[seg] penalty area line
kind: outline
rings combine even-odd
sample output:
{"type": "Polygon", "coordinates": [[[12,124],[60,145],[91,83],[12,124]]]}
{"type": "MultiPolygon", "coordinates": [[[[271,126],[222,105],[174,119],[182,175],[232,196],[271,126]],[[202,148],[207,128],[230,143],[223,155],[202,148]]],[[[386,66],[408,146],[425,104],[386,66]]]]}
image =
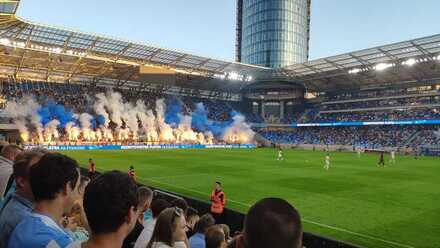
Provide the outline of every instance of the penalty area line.
{"type": "MultiPolygon", "coordinates": [[[[400,247],[407,248],[414,248],[416,247],[412,246],[380,238],[364,234],[359,233],[342,228],[337,227],[317,222],[302,218],[302,221],[311,224],[337,231],[350,234],[356,236],[384,243],[389,244],[400,247]]],[[[176,186],[172,184],[166,183],[152,179],[145,178],[141,177],[138,177],[144,180],[153,182],[159,184],[170,186],[175,188],[180,189],[187,191],[196,193],[200,195],[205,195],[203,196],[209,195],[208,193],[183,187],[179,186],[176,186]]],[[[245,203],[229,199],[226,200],[246,207],[250,207],[252,205],[245,203]]]]}

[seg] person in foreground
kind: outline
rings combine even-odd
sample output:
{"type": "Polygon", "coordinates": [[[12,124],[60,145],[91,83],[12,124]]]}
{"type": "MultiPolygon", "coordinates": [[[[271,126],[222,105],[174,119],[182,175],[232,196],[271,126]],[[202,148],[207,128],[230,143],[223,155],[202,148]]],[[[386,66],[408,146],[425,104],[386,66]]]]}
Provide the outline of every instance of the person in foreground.
{"type": "Polygon", "coordinates": [[[34,152],[23,152],[20,159],[17,158],[13,166],[13,173],[16,183],[16,191],[11,193],[11,196],[7,198],[2,209],[0,211],[0,248],[8,247],[7,246],[10,236],[17,225],[26,217],[30,215],[32,211],[34,198],[32,192],[29,179],[30,169],[43,155],[42,153],[34,152]]]}
{"type": "Polygon", "coordinates": [[[73,239],[58,225],[64,214],[70,212],[78,193],[79,177],[79,172],[78,165],[76,161],[64,155],[54,153],[44,155],[37,164],[31,167],[30,172],[30,183],[35,202],[33,212],[17,225],[12,234],[8,246],[10,248],[19,248],[30,247],[34,248],[59,247],[64,248],[73,243],[73,239]]]}
{"type": "Polygon", "coordinates": [[[249,210],[245,218],[244,228],[243,233],[234,239],[228,246],[230,248],[265,248],[269,247],[274,248],[298,248],[302,247],[302,237],[303,233],[300,215],[296,209],[285,200],[278,198],[265,198],[253,205],[249,210]]]}
{"type": "Polygon", "coordinates": [[[87,186],[84,197],[84,208],[91,231],[91,238],[81,247],[90,248],[118,248],[122,247],[124,239],[133,229],[139,216],[138,205],[138,193],[136,183],[126,174],[115,171],[111,171],[97,177],[87,186]]]}
{"type": "Polygon", "coordinates": [[[227,243],[225,234],[221,225],[214,225],[207,229],[206,233],[205,234],[206,248],[225,248],[227,247],[227,243]]]}
{"type": "Polygon", "coordinates": [[[147,187],[146,186],[142,186],[138,188],[138,205],[137,209],[139,214],[138,219],[132,231],[128,234],[123,243],[123,248],[133,248],[137,239],[143,231],[144,227],[143,225],[144,223],[144,214],[147,209],[149,209],[153,198],[153,191],[147,187]]]}
{"type": "Polygon", "coordinates": [[[145,248],[148,244],[151,239],[158,218],[162,211],[163,211],[169,207],[170,207],[170,203],[163,199],[157,199],[152,202],[151,206],[152,214],[153,219],[148,220],[144,222],[144,228],[135,243],[134,248],[145,248]]]}
{"type": "Polygon", "coordinates": [[[147,246],[147,248],[190,248],[187,237],[185,232],[186,222],[183,210],[177,207],[168,208],[161,213],[158,218],[150,241],[147,246]]]}
{"type": "Polygon", "coordinates": [[[206,247],[205,238],[205,234],[208,228],[214,225],[215,224],[215,220],[212,215],[208,213],[201,216],[199,220],[196,224],[195,227],[195,231],[196,233],[189,239],[189,243],[191,248],[204,248],[206,247]]]}

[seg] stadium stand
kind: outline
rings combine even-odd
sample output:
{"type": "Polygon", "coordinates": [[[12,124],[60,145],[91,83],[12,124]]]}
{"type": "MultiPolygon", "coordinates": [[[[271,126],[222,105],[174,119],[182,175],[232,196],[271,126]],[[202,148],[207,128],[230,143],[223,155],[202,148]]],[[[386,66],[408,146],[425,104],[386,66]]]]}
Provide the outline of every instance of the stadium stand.
{"type": "Polygon", "coordinates": [[[336,145],[354,146],[373,149],[391,147],[397,148],[414,147],[437,144],[439,139],[433,134],[440,126],[371,126],[359,127],[307,127],[287,130],[285,129],[277,130],[257,129],[259,133],[274,143],[281,144],[291,144],[336,145]]]}
{"type": "MultiPolygon", "coordinates": [[[[15,4],[8,14],[2,13],[5,8],[0,8],[0,21],[1,97],[0,105],[3,110],[10,101],[19,100],[31,94],[41,105],[51,100],[77,113],[93,111],[93,96],[110,90],[120,93],[125,102],[133,103],[142,99],[151,110],[158,99],[166,99],[167,104],[176,100],[181,106],[181,114],[187,114],[196,110],[199,103],[203,104],[211,121],[230,122],[234,112],[241,112],[262,138],[255,141],[263,146],[267,140],[274,145],[308,145],[358,147],[366,149],[423,149],[426,153],[436,155],[427,148],[440,146],[439,124],[387,125],[383,124],[342,126],[293,126],[299,124],[315,124],[319,122],[363,122],[440,120],[440,89],[438,68],[440,35],[422,38],[311,61],[274,70],[268,68],[207,58],[120,40],[30,23],[14,16],[19,1],[7,1],[0,6],[15,4]],[[246,92],[248,86],[268,83],[279,85],[281,80],[288,89],[263,87],[253,92],[246,92]],[[415,68],[403,67],[408,60],[419,64],[415,68]],[[381,68],[397,67],[391,73],[377,68],[381,68]],[[148,70],[162,73],[158,79],[148,70]]],[[[145,219],[144,209],[139,206],[135,183],[125,173],[109,172],[80,191],[84,194],[84,210],[80,203],[66,216],[60,215],[62,206],[52,207],[59,218],[53,221],[41,216],[57,227],[61,221],[64,229],[52,230],[67,243],[78,241],[99,242],[99,236],[117,236],[121,244],[135,223],[145,219]]],[[[295,240],[291,247],[301,247],[302,228],[299,213],[288,203],[280,199],[264,199],[251,207],[248,217],[230,209],[225,209],[225,219],[233,232],[242,230],[245,222],[246,230],[233,240],[239,244],[243,241],[262,244],[266,247],[283,242],[258,219],[274,208],[287,210],[285,214],[294,218],[285,219],[275,216],[276,228],[286,230],[288,240],[295,240]]],[[[165,242],[176,243],[188,248],[188,239],[182,227],[170,228],[182,223],[184,212],[177,208],[165,208],[154,214],[154,224],[149,223],[153,243],[165,242]],[[160,232],[169,234],[167,239],[160,239],[160,232]]],[[[209,205],[205,202],[157,189],[155,189],[155,200],[160,197],[169,201],[183,198],[202,215],[208,212],[209,205]]],[[[306,247],[354,247],[343,243],[305,232],[302,243],[306,247]]],[[[60,190],[68,187],[71,196],[76,184],[72,181],[66,182],[50,173],[38,179],[48,184],[55,183],[60,190]]],[[[64,201],[67,208],[73,207],[71,201],[57,191],[52,193],[64,201]]],[[[17,126],[10,128],[11,120],[0,116],[3,125],[18,132],[17,126]]],[[[31,190],[37,195],[48,188],[41,189],[35,187],[31,190]]],[[[76,173],[76,161],[67,158],[73,165],[71,171],[76,173]]],[[[8,181],[3,180],[2,185],[14,180],[8,173],[8,181]]],[[[98,248],[106,245],[95,243],[98,248]]],[[[60,174],[67,173],[54,168],[60,174]]],[[[133,245],[134,237],[127,246],[133,245]]],[[[30,212],[31,207],[27,206],[26,211],[30,212]]],[[[21,143],[17,137],[14,142],[21,143]]],[[[21,239],[17,233],[15,239],[21,239]]]]}

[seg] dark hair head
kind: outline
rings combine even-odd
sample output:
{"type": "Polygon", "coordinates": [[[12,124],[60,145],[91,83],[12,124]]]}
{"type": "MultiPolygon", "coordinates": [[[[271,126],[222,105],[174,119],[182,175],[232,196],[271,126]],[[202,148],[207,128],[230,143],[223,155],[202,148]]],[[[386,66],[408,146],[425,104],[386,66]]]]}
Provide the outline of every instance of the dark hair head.
{"type": "Polygon", "coordinates": [[[217,225],[215,225],[210,227],[206,230],[205,235],[206,248],[220,248],[222,244],[222,243],[226,242],[225,235],[221,226],[217,225]]]}
{"type": "Polygon", "coordinates": [[[135,168],[132,166],[130,166],[130,170],[133,170],[135,168]]]}
{"type": "Polygon", "coordinates": [[[17,156],[15,161],[13,165],[13,174],[16,179],[18,177],[29,178],[30,168],[33,164],[37,163],[38,161],[43,155],[42,153],[34,152],[22,152],[17,156]]]}
{"type": "Polygon", "coordinates": [[[153,233],[147,248],[150,248],[154,242],[162,242],[172,247],[174,246],[173,241],[173,233],[176,229],[176,220],[181,217],[185,217],[184,216],[183,210],[177,207],[173,207],[165,209],[161,212],[157,219],[153,233]]]}
{"type": "Polygon", "coordinates": [[[171,201],[171,206],[176,207],[178,207],[184,211],[185,215],[186,215],[188,208],[189,207],[185,199],[181,198],[177,198],[171,201]]]}
{"type": "Polygon", "coordinates": [[[153,197],[153,191],[149,188],[145,186],[142,186],[138,188],[137,196],[138,194],[139,207],[144,208],[148,200],[150,202],[153,197]]]}
{"type": "Polygon", "coordinates": [[[84,197],[84,208],[91,230],[93,234],[104,234],[114,232],[124,223],[129,212],[132,207],[136,209],[138,205],[137,190],[137,185],[129,176],[122,172],[112,171],[103,174],[90,182],[86,189],[84,197]]]}
{"type": "Polygon", "coordinates": [[[202,215],[199,220],[196,224],[195,227],[195,231],[198,233],[205,233],[207,229],[211,226],[215,225],[215,220],[211,214],[207,213],[207,214],[202,215]]]}
{"type": "Polygon", "coordinates": [[[216,180],[216,184],[219,184],[217,185],[222,186],[221,182],[217,181],[216,180]]]}
{"type": "Polygon", "coordinates": [[[171,204],[170,203],[163,199],[157,199],[153,201],[151,205],[151,209],[153,218],[157,218],[159,216],[162,211],[171,206],[171,204]]]}
{"type": "Polygon", "coordinates": [[[187,219],[188,219],[194,216],[198,216],[199,213],[198,210],[191,207],[189,207],[187,211],[187,215],[186,213],[187,219]]]}
{"type": "Polygon", "coordinates": [[[245,219],[244,230],[244,238],[247,247],[258,248],[268,247],[279,248],[296,248],[301,247],[302,231],[300,216],[297,210],[285,200],[277,198],[265,198],[253,205],[249,210],[245,219]]]}
{"type": "Polygon", "coordinates": [[[15,156],[21,152],[22,152],[22,148],[16,145],[5,145],[1,150],[1,155],[6,158],[13,160],[15,159],[15,156]]]}
{"type": "Polygon", "coordinates": [[[92,158],[89,158],[89,161],[92,161],[92,158]]]}
{"type": "Polygon", "coordinates": [[[77,162],[73,159],[67,156],[57,153],[48,153],[41,157],[36,166],[32,166],[30,170],[30,183],[34,197],[36,202],[43,200],[52,200],[56,198],[58,193],[62,192],[67,184],[74,190],[79,177],[79,171],[77,162]]]}

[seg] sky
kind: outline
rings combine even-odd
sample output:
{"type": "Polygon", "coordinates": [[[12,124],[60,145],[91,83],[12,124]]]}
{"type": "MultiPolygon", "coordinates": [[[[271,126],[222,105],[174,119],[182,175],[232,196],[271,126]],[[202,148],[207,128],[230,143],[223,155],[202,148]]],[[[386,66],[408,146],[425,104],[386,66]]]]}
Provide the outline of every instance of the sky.
{"type": "MultiPolygon", "coordinates": [[[[77,0],[73,1],[63,0],[22,0],[17,14],[22,18],[35,22],[134,41],[208,57],[232,61],[235,57],[235,18],[236,0],[126,0],[122,1],[110,0],[77,0]]],[[[316,59],[372,47],[440,33],[440,25],[438,25],[440,4],[438,0],[312,0],[310,59],[316,59]]]]}

